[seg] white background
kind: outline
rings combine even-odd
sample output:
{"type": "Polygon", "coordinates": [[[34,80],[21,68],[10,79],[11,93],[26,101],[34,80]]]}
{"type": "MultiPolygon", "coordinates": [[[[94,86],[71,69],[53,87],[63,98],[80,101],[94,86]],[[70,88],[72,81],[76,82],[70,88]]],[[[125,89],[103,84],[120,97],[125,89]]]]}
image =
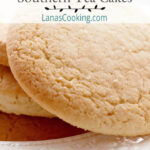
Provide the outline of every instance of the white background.
{"type": "MultiPolygon", "coordinates": [[[[21,11],[23,10],[23,8],[19,7],[23,5],[18,5],[18,1],[17,3],[18,0],[0,0],[0,22],[12,22],[12,17],[13,19],[14,15],[20,13],[21,15],[21,11]],[[19,11],[17,10],[20,9],[19,11]]],[[[150,0],[133,0],[133,1],[132,5],[138,8],[142,8],[144,12],[145,11],[148,14],[150,14],[150,0]]],[[[138,19],[139,15],[138,13],[135,13],[134,16],[131,20],[135,20],[133,18],[137,19],[138,19]]],[[[136,22],[150,22],[150,19],[147,19],[138,21],[136,22]]],[[[117,15],[115,18],[119,19],[119,18],[117,15]]],[[[119,20],[120,22],[123,20],[119,20]]],[[[127,15],[131,16],[130,14],[127,15]]],[[[118,15],[120,13],[119,11],[118,15]]],[[[130,20],[128,21],[130,22],[130,20]]],[[[128,16],[127,17],[128,19],[128,16]]]]}

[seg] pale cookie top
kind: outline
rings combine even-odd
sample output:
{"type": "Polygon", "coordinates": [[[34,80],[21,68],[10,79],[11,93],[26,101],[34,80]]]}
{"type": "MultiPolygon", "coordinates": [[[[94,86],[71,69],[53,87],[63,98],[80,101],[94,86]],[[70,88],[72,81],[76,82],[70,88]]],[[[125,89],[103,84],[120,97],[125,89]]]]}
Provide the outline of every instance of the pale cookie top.
{"type": "Polygon", "coordinates": [[[7,66],[8,66],[8,62],[6,50],[6,38],[8,27],[8,25],[4,24],[0,24],[0,64],[7,66]]]}
{"type": "Polygon", "coordinates": [[[30,97],[26,95],[22,89],[20,87],[14,78],[9,68],[5,67],[4,67],[0,65],[0,111],[2,111],[7,113],[11,113],[19,115],[20,115],[24,114],[22,115],[37,116],[47,117],[51,117],[55,116],[49,113],[43,109],[38,105],[34,102],[33,101],[30,97]]]}
{"type": "Polygon", "coordinates": [[[8,44],[7,50],[8,52],[9,62],[14,75],[24,90],[38,103],[43,107],[56,115],[62,119],[78,127],[99,133],[126,136],[130,136],[141,135],[150,133],[150,24],[105,24],[101,25],[59,24],[52,25],[36,24],[21,24],[19,25],[11,26],[9,31],[7,40],[8,44]]]}

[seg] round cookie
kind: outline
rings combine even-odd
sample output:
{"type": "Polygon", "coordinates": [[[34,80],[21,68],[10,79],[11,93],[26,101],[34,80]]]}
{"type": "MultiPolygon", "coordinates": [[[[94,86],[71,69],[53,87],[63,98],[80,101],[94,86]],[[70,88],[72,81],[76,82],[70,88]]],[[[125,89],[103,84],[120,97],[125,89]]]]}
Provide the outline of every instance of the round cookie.
{"type": "Polygon", "coordinates": [[[39,104],[44,108],[56,115],[60,118],[73,125],[84,129],[99,133],[124,136],[132,136],[150,134],[150,24],[94,24],[90,25],[72,24],[20,24],[10,27],[7,42],[8,42],[7,49],[8,58],[10,66],[15,77],[23,89],[39,104]]]}
{"type": "Polygon", "coordinates": [[[54,116],[40,107],[40,106],[33,102],[33,100],[24,93],[24,92],[20,87],[14,78],[9,68],[2,66],[0,66],[0,110],[6,113],[11,113],[19,115],[23,115],[36,116],[46,117],[50,117],[50,118],[54,116]]]}
{"type": "Polygon", "coordinates": [[[8,27],[8,25],[4,24],[0,24],[0,64],[3,65],[8,66],[8,60],[6,50],[6,38],[8,27]]]}

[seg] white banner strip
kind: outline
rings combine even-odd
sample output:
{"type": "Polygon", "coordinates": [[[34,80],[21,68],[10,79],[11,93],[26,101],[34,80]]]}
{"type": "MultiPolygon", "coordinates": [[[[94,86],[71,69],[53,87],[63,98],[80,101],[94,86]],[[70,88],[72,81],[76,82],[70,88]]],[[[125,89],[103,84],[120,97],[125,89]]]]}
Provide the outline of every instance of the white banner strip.
{"type": "Polygon", "coordinates": [[[148,0],[71,0],[17,0],[0,0],[0,22],[5,23],[88,23],[86,24],[93,23],[150,23],[150,1],[148,0]]]}

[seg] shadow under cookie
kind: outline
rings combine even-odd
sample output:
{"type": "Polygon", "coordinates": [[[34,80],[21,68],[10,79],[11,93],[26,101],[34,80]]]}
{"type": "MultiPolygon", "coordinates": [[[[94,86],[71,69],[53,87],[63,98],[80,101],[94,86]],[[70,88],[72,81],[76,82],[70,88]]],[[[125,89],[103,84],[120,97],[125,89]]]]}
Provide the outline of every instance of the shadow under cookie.
{"type": "Polygon", "coordinates": [[[50,119],[48,118],[36,117],[20,116],[9,114],[7,114],[0,112],[0,141],[36,141],[45,140],[56,139],[61,138],[68,137],[85,133],[86,132],[82,130],[74,127],[64,122],[57,118],[50,119]]]}

